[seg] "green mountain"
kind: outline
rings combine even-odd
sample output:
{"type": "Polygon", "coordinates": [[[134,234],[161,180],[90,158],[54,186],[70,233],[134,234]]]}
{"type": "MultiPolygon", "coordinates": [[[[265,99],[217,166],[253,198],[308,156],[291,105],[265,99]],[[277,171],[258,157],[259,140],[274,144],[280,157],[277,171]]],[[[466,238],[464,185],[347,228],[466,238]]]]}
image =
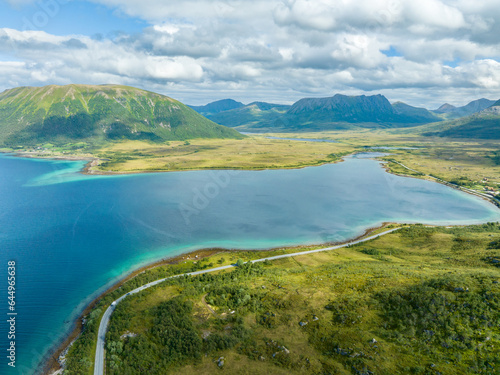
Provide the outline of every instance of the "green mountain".
{"type": "Polygon", "coordinates": [[[422,134],[426,136],[432,136],[456,138],[498,139],[500,139],[500,99],[492,106],[483,110],[479,113],[469,116],[454,120],[447,121],[440,124],[432,124],[428,126],[424,126],[422,134]]]}
{"type": "Polygon", "coordinates": [[[414,126],[426,123],[441,121],[440,117],[423,108],[416,108],[400,102],[393,105],[382,95],[366,96],[347,96],[338,94],[328,98],[309,98],[301,99],[291,106],[257,102],[236,109],[220,112],[216,114],[207,115],[208,118],[220,124],[245,130],[290,131],[345,129],[356,127],[401,127],[414,126]]]}
{"type": "Polygon", "coordinates": [[[429,123],[434,122],[441,121],[441,118],[430,111],[424,108],[420,108],[411,106],[402,102],[397,102],[392,105],[394,110],[400,117],[400,121],[412,124],[415,123],[429,123]]]}
{"type": "Polygon", "coordinates": [[[77,140],[81,141],[98,142],[122,139],[161,141],[200,138],[241,138],[240,134],[233,130],[212,122],[185,105],[169,97],[131,87],[114,85],[91,86],[87,85],[76,85],[58,86],[52,85],[44,87],[23,87],[7,90],[0,94],[0,144],[11,145],[37,144],[46,142],[65,143],[77,140]]]}
{"type": "Polygon", "coordinates": [[[239,108],[244,106],[244,104],[231,99],[225,99],[216,101],[203,106],[188,106],[204,116],[216,114],[222,112],[231,110],[239,108]]]}
{"type": "Polygon", "coordinates": [[[273,127],[276,121],[279,121],[290,107],[289,105],[285,105],[260,102],[254,102],[245,106],[235,109],[211,115],[207,115],[207,118],[219,124],[231,127],[241,126],[247,128],[266,128],[273,127]]]}

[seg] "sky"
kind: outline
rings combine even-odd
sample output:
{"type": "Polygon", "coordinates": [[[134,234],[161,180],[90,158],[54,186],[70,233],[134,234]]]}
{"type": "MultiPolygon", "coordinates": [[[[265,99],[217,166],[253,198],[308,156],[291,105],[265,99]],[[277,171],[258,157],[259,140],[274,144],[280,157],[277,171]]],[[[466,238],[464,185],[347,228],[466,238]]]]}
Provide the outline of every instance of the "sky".
{"type": "Polygon", "coordinates": [[[292,103],[303,97],[327,97],[339,93],[349,95],[385,95],[391,102],[402,101],[412,105],[435,109],[445,102],[460,106],[479,98],[498,100],[500,96],[500,7],[497,0],[214,0],[0,0],[0,91],[17,86],[42,86],[52,84],[125,84],[165,94],[187,104],[198,105],[225,98],[231,98],[246,103],[257,101],[292,103]]]}

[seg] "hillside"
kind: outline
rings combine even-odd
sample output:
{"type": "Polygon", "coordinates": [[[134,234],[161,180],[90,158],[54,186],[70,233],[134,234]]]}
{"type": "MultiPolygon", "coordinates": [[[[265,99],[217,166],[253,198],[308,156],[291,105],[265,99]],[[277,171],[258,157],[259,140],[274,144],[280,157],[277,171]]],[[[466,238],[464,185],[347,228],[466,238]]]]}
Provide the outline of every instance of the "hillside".
{"type": "Polygon", "coordinates": [[[440,124],[433,125],[427,128],[424,127],[423,135],[428,136],[432,136],[456,138],[496,139],[500,139],[500,105],[500,101],[495,103],[495,105],[487,108],[479,113],[469,116],[454,120],[447,121],[440,124]]]}
{"type": "Polygon", "coordinates": [[[484,98],[472,101],[466,105],[461,107],[456,107],[446,103],[436,110],[431,111],[439,115],[441,115],[446,119],[455,119],[463,117],[469,116],[475,113],[478,113],[491,106],[494,105],[495,101],[484,98]]]}
{"type": "Polygon", "coordinates": [[[277,123],[290,107],[289,105],[285,105],[260,102],[254,102],[245,106],[235,109],[211,115],[207,115],[207,117],[216,123],[230,127],[243,126],[250,128],[264,128],[273,127],[276,121],[277,123]]]}
{"type": "Polygon", "coordinates": [[[232,374],[443,374],[498,374],[500,349],[500,289],[498,267],[500,256],[500,226],[491,223],[472,227],[431,228],[415,225],[368,242],[333,251],[253,264],[243,262],[299,250],[281,249],[271,252],[233,252],[210,254],[208,258],[187,259],[172,265],[159,266],[141,273],[98,301],[86,318],[85,330],[72,346],[67,357],[67,373],[89,373],[93,366],[94,345],[101,316],[112,301],[139,286],[166,276],[231,264],[239,264],[232,271],[171,279],[157,286],[129,296],[115,308],[106,338],[109,359],[106,363],[106,374],[211,374],[221,372],[232,374]]]}
{"type": "Polygon", "coordinates": [[[188,106],[193,109],[197,112],[205,116],[235,109],[239,108],[244,106],[244,104],[231,99],[225,99],[216,101],[203,106],[188,106]]]}
{"type": "Polygon", "coordinates": [[[0,144],[11,145],[39,144],[44,142],[63,143],[74,141],[88,141],[92,143],[121,139],[146,140],[159,142],[169,140],[182,140],[196,138],[241,138],[240,134],[231,129],[213,123],[185,105],[169,97],[127,86],[107,85],[98,86],[82,85],[54,86],[42,87],[21,87],[5,91],[0,94],[0,144]]]}
{"type": "Polygon", "coordinates": [[[338,94],[332,97],[324,98],[302,99],[295,103],[286,114],[283,120],[287,127],[306,129],[316,129],[320,130],[353,128],[353,125],[368,128],[381,128],[414,126],[425,123],[440,121],[440,118],[434,115],[425,109],[413,107],[399,102],[392,105],[383,95],[364,96],[347,96],[338,94]]]}

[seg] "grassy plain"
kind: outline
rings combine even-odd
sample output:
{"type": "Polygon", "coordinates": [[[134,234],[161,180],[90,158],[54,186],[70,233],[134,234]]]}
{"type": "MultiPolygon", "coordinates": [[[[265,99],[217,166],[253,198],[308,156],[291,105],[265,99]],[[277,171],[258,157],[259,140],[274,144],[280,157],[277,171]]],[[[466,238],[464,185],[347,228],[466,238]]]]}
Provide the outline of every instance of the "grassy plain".
{"type": "MultiPolygon", "coordinates": [[[[231,271],[195,277],[175,279],[128,298],[118,306],[112,318],[107,339],[108,374],[164,374],[168,373],[209,374],[219,371],[235,374],[473,374],[496,374],[500,368],[500,271],[500,228],[498,224],[459,228],[429,228],[411,226],[375,240],[342,249],[251,265],[246,264],[231,271]],[[165,319],[161,311],[184,312],[179,318],[165,319]],[[183,340],[175,341],[166,333],[174,331],[183,340]]],[[[167,275],[271,255],[257,252],[220,253],[201,260],[187,259],[176,265],[158,267],[137,276],[117,291],[103,298],[93,312],[97,316],[119,295],[147,281],[167,275]]],[[[95,339],[91,324],[70,351],[67,374],[89,374],[92,363],[91,343],[95,339]]]]}
{"type": "MultiPolygon", "coordinates": [[[[500,183],[500,141],[490,140],[460,140],[435,137],[424,137],[405,129],[360,129],[352,130],[319,132],[254,134],[242,139],[199,139],[161,143],[142,141],[125,141],[109,142],[99,146],[91,146],[83,142],[57,146],[50,144],[40,145],[39,148],[1,149],[5,152],[16,152],[30,156],[76,158],[94,158],[99,159],[89,170],[94,173],[128,173],[174,171],[202,169],[263,169],[298,168],[340,161],[342,156],[376,147],[399,147],[416,149],[380,150],[393,154],[385,160],[394,160],[425,175],[432,175],[446,181],[461,180],[461,184],[481,190],[488,186],[497,190],[500,183]],[[320,142],[313,142],[267,139],[266,135],[287,138],[305,138],[334,140],[338,143],[320,142]]],[[[417,175],[396,164],[388,164],[389,169],[398,174],[417,175]]]]}

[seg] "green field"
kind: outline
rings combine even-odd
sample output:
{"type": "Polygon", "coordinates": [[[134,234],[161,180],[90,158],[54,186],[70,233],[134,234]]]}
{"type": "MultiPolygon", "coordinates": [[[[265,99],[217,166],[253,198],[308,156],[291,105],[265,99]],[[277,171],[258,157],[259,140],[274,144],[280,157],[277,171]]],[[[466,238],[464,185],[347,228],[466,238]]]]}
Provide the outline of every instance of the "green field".
{"type": "Polygon", "coordinates": [[[102,299],[87,318],[86,329],[69,352],[67,374],[91,374],[95,333],[100,316],[112,300],[145,282],[178,273],[237,262],[241,265],[232,271],[172,280],[128,298],[118,306],[112,318],[107,337],[107,374],[164,374],[168,373],[209,374],[219,371],[236,374],[497,374],[500,368],[500,271],[500,228],[498,224],[457,228],[430,228],[412,226],[372,241],[332,251],[252,265],[243,262],[271,254],[256,252],[224,253],[200,260],[186,260],[179,264],[158,267],[139,275],[102,299]]]}

